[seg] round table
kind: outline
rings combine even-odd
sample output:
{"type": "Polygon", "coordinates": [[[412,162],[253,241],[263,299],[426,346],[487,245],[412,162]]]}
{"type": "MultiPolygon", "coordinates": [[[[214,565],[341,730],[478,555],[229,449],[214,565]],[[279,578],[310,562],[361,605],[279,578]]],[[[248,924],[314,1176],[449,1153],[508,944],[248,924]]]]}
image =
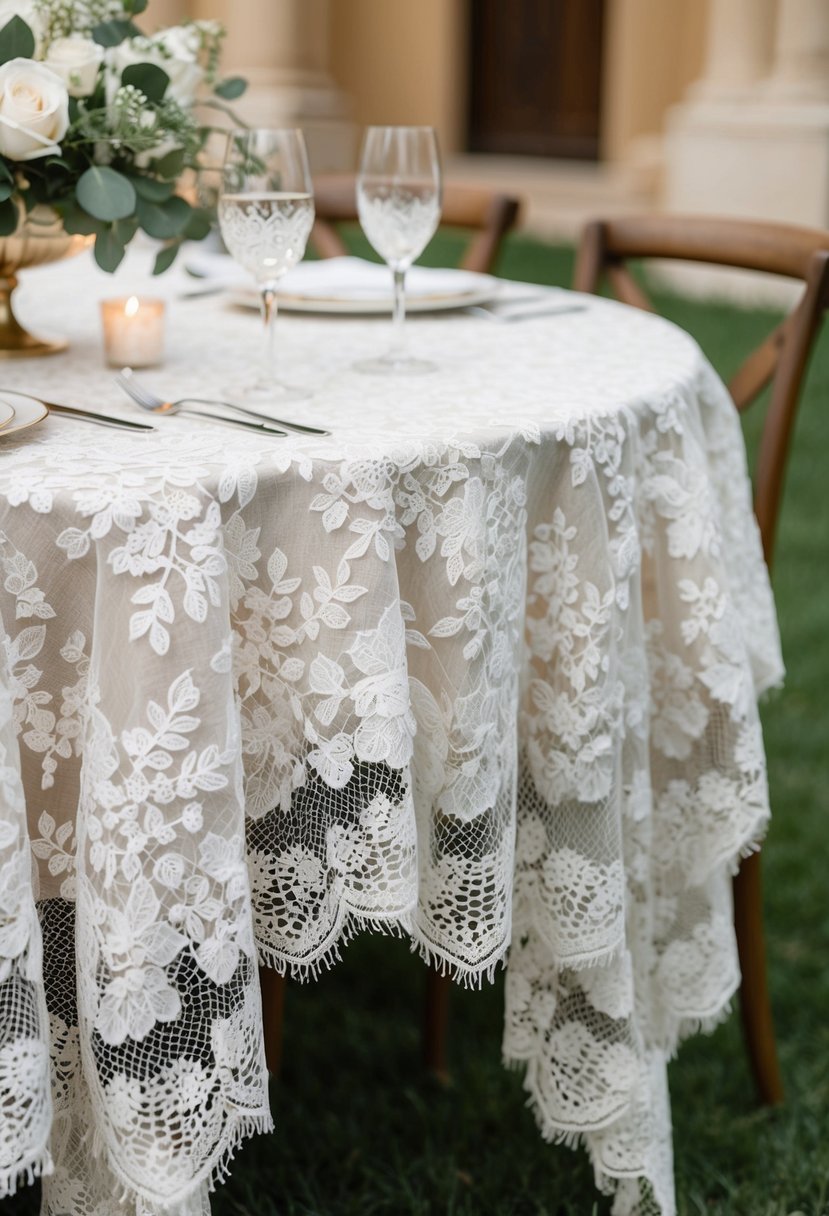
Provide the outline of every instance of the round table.
{"type": "MultiPolygon", "coordinates": [[[[409,379],[361,376],[350,364],[383,346],[383,323],[355,318],[279,318],[284,377],[316,387],[314,399],[289,407],[299,420],[329,424],[331,437],[271,439],[189,417],[161,418],[151,435],[131,435],[56,417],[0,442],[0,610],[8,639],[0,702],[5,811],[0,824],[0,1079],[4,1108],[0,1193],[42,1171],[47,1216],[209,1211],[207,1192],[244,1136],[270,1128],[256,960],[309,979],[361,928],[396,929],[462,982],[479,983],[507,960],[504,1059],[525,1064],[526,1086],[544,1137],[583,1143],[618,1214],[675,1211],[666,1062],[686,1034],[721,1019],[740,980],[731,917],[730,872],[766,829],[768,804],[757,694],[783,678],[774,610],[753,516],[739,424],[728,395],[690,336],[662,320],[605,301],[585,299],[583,311],[504,324],[458,314],[411,320],[410,343],[440,364],[438,373],[409,379]]],[[[117,288],[83,260],[32,275],[21,297],[74,339],[68,356],[2,368],[0,386],[134,418],[101,365],[94,300],[117,288]]],[[[170,396],[214,395],[240,381],[259,347],[256,320],[217,297],[171,307],[168,363],[148,379],[170,396]]],[[[174,299],[184,280],[174,275],[151,288],[174,299]]]]}

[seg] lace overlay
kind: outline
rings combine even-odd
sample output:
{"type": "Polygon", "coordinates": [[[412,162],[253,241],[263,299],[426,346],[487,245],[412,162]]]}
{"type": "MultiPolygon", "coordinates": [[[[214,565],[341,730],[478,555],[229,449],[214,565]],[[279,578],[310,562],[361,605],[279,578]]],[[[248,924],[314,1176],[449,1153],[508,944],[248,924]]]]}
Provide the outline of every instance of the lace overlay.
{"type": "MultiPolygon", "coordinates": [[[[684,1036],[721,1018],[739,981],[731,917],[730,872],[762,836],[769,812],[756,694],[783,677],[773,607],[753,518],[737,417],[725,391],[688,336],[661,321],[597,300],[588,311],[504,328],[455,317],[412,326],[445,371],[410,384],[370,381],[344,369],[382,340],[377,326],[355,321],[285,323],[281,340],[322,386],[306,415],[333,424],[331,439],[261,442],[244,431],[166,418],[153,436],[128,436],[54,418],[0,447],[0,601],[6,636],[0,694],[0,770],[5,807],[0,828],[0,1085],[6,1112],[0,1146],[0,1191],[55,1165],[43,1191],[46,1216],[202,1216],[240,1137],[269,1127],[256,957],[300,977],[313,976],[361,926],[396,930],[467,982],[480,982],[509,952],[504,1057],[525,1066],[526,1084],[544,1136],[584,1143],[619,1215],[675,1212],[666,1063],[684,1036]]],[[[206,390],[218,365],[232,381],[259,337],[249,318],[207,300],[177,314],[179,358],[163,374],[170,392],[206,390]]],[[[105,375],[95,372],[82,314],[73,356],[16,372],[21,388],[112,410],[105,375]]],[[[77,294],[76,265],[51,271],[55,306],[77,294]]]]}

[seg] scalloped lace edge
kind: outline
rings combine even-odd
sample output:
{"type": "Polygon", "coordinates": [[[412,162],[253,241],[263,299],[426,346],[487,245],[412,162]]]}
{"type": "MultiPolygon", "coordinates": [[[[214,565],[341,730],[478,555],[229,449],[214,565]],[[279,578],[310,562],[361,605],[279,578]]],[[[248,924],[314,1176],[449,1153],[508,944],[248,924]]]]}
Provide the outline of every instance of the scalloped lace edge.
{"type": "Polygon", "coordinates": [[[498,970],[505,968],[509,949],[511,924],[508,918],[504,940],[480,963],[468,963],[451,956],[444,949],[427,939],[414,920],[412,910],[397,914],[359,912],[343,904],[334,930],[318,955],[308,961],[288,958],[268,944],[257,940],[259,963],[299,983],[311,982],[342,960],[342,950],[361,933],[372,932],[409,940],[411,950],[427,964],[462,987],[480,989],[484,982],[493,983],[498,970]]]}
{"type": "Polygon", "coordinates": [[[231,1163],[244,1141],[255,1134],[268,1134],[274,1132],[274,1123],[270,1110],[253,1113],[233,1113],[232,1108],[228,1107],[229,1115],[228,1122],[216,1148],[194,1177],[172,1194],[161,1195],[144,1188],[140,1188],[126,1176],[111,1146],[107,1144],[107,1163],[114,1176],[123,1184],[123,1190],[119,1196],[121,1203],[137,1200],[159,1206],[163,1209],[173,1209],[184,1204],[206,1184],[210,1194],[229,1177],[231,1163]]]}

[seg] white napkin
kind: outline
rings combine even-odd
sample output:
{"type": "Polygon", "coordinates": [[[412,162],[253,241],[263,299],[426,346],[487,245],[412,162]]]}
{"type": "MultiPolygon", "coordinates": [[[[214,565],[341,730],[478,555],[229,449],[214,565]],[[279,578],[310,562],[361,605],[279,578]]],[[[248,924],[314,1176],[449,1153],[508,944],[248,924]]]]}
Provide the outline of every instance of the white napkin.
{"type": "MultiPolygon", "coordinates": [[[[392,291],[389,267],[354,257],[338,257],[316,261],[304,261],[287,273],[280,283],[280,293],[313,299],[320,298],[367,301],[388,300],[392,291]]],[[[439,269],[415,266],[406,274],[407,297],[414,298],[477,291],[489,281],[489,276],[456,269],[439,269]]],[[[252,287],[252,278],[227,255],[200,251],[188,257],[186,268],[194,275],[230,287],[252,287]]]]}

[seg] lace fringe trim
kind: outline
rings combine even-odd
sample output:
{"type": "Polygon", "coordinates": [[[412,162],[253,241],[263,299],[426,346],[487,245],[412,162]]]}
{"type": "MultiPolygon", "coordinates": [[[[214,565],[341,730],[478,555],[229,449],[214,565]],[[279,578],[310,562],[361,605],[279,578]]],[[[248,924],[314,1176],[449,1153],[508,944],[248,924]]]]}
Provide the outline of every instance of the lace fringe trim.
{"type": "Polygon", "coordinates": [[[0,1170],[0,1199],[8,1198],[16,1194],[19,1188],[32,1185],[36,1179],[50,1175],[53,1171],[53,1163],[49,1148],[45,1146],[30,1157],[26,1162],[18,1163],[4,1170],[0,1170]]]}
{"type": "Polygon", "coordinates": [[[274,1125],[270,1111],[263,1111],[257,1114],[230,1114],[221,1144],[192,1180],[172,1195],[168,1193],[161,1195],[139,1190],[132,1182],[126,1179],[117,1159],[110,1151],[107,1155],[109,1167],[124,1187],[118,1197],[123,1205],[139,1199],[146,1203],[159,1205],[166,1209],[184,1204],[206,1183],[210,1194],[229,1177],[231,1163],[244,1141],[253,1135],[273,1133],[274,1125]]]}
{"type": "Polygon", "coordinates": [[[229,1176],[231,1163],[244,1141],[256,1134],[270,1134],[275,1130],[271,1112],[258,1115],[239,1116],[233,1125],[231,1138],[212,1167],[208,1180],[208,1192],[213,1193],[218,1185],[222,1184],[229,1176]]]}
{"type": "Polygon", "coordinates": [[[269,944],[258,939],[256,945],[260,964],[299,983],[315,981],[325,972],[331,970],[342,958],[342,950],[362,932],[373,932],[388,936],[403,938],[413,933],[412,910],[391,914],[361,912],[342,906],[335,926],[329,935],[328,942],[319,948],[319,953],[310,959],[304,960],[288,958],[269,944]]]}
{"type": "Polygon", "coordinates": [[[331,935],[331,939],[316,957],[308,960],[299,960],[287,958],[267,943],[257,940],[259,963],[299,983],[313,981],[341,961],[343,949],[362,932],[372,932],[400,938],[409,938],[411,951],[418,954],[424,962],[462,987],[480,990],[485,982],[493,983],[498,970],[506,966],[511,925],[506,926],[506,939],[489,958],[478,964],[467,963],[451,957],[440,947],[426,938],[415,923],[413,909],[397,914],[372,914],[347,908],[331,935]]]}

